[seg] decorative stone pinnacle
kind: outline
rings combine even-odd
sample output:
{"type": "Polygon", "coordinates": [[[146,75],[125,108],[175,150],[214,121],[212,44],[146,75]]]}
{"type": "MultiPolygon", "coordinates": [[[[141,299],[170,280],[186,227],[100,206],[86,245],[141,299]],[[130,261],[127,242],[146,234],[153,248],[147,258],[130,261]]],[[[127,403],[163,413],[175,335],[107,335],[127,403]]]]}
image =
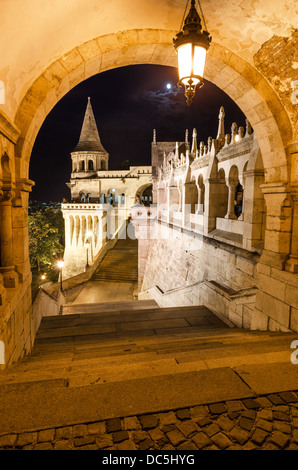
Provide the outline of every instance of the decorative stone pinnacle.
{"type": "Polygon", "coordinates": [[[208,141],[208,152],[211,152],[212,140],[213,140],[211,136],[209,136],[208,139],[207,143],[208,141]]]}
{"type": "Polygon", "coordinates": [[[191,152],[194,156],[195,155],[197,148],[197,131],[194,127],[192,137],[193,138],[192,143],[192,147],[191,152]]]}
{"type": "Polygon", "coordinates": [[[179,147],[178,142],[176,142],[175,153],[175,159],[177,160],[179,157],[179,147]]]}
{"type": "Polygon", "coordinates": [[[225,137],[224,121],[225,113],[223,105],[222,107],[221,105],[218,118],[219,120],[217,136],[216,138],[219,139],[224,139],[225,137]]]}
{"type": "Polygon", "coordinates": [[[231,142],[235,142],[235,137],[237,134],[237,123],[235,122],[233,122],[231,128],[231,142]]]}
{"type": "Polygon", "coordinates": [[[156,144],[156,129],[153,129],[153,143],[156,144]]]}
{"type": "Polygon", "coordinates": [[[252,133],[252,129],[250,124],[247,118],[246,120],[246,131],[245,136],[247,136],[251,134],[252,133]]]}

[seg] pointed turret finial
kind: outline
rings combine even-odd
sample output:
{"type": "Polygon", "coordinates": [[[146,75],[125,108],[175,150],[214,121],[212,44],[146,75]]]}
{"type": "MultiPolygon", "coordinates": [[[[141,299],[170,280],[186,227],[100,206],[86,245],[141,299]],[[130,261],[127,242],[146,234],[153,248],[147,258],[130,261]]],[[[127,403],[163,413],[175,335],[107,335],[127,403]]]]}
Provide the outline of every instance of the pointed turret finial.
{"type": "Polygon", "coordinates": [[[219,112],[218,120],[219,118],[218,130],[216,139],[225,139],[224,119],[225,115],[224,108],[222,105],[219,112]]]}
{"type": "Polygon", "coordinates": [[[194,156],[195,155],[197,148],[197,131],[194,127],[192,137],[192,147],[191,152],[194,156]]]}
{"type": "Polygon", "coordinates": [[[101,143],[93,111],[90,97],[88,97],[88,100],[84,118],[79,140],[79,141],[73,152],[87,151],[92,152],[99,152],[107,154],[106,150],[103,147],[101,143]]]}

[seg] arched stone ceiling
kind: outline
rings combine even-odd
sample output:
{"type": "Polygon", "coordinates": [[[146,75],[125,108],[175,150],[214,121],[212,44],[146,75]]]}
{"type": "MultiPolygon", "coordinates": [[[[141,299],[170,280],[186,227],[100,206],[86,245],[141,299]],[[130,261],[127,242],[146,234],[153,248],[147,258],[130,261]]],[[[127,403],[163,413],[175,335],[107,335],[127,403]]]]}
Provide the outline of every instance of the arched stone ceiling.
{"type": "MultiPolygon", "coordinates": [[[[179,29],[186,2],[186,0],[92,0],[1,0],[0,5],[1,27],[0,33],[1,49],[0,79],[5,83],[7,102],[0,107],[12,121],[21,100],[36,78],[52,63],[76,47],[97,37],[137,29],[171,30],[175,32],[179,29]]],[[[263,43],[275,35],[288,37],[297,25],[297,0],[200,0],[213,41],[233,52],[253,65],[253,57],[263,43]]]]}

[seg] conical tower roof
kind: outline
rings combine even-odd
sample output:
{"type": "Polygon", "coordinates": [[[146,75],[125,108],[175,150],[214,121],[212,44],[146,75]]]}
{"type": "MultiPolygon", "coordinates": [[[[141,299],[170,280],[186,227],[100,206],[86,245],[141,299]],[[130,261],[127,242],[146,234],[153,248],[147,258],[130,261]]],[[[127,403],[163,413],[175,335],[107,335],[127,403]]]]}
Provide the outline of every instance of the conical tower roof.
{"type": "Polygon", "coordinates": [[[101,143],[96,123],[93,111],[91,104],[90,97],[88,97],[88,101],[82,127],[79,141],[73,152],[96,152],[107,153],[103,147],[101,143]]]}

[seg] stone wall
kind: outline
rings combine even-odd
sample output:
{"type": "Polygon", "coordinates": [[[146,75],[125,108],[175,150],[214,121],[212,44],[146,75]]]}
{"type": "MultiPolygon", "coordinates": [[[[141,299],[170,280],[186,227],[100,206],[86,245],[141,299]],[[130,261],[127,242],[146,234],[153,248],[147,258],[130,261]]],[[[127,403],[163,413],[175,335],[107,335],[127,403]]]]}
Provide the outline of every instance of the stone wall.
{"type": "Polygon", "coordinates": [[[33,320],[31,300],[31,286],[30,282],[27,282],[19,288],[16,295],[10,298],[3,307],[0,307],[0,339],[4,342],[5,356],[5,364],[0,365],[1,370],[17,361],[26,354],[30,352],[33,345],[36,331],[33,320]]]}
{"type": "Polygon", "coordinates": [[[15,362],[31,350],[34,340],[35,332],[32,315],[31,294],[31,274],[29,260],[28,237],[28,196],[33,182],[25,178],[20,178],[18,162],[15,158],[15,144],[19,137],[19,131],[11,121],[5,115],[0,115],[0,340],[4,343],[5,355],[5,365],[0,365],[1,369],[15,362]]]}
{"type": "Polygon", "coordinates": [[[254,57],[254,62],[257,68],[271,83],[278,94],[285,108],[291,117],[293,122],[297,122],[298,116],[297,100],[298,76],[297,72],[298,66],[297,52],[298,44],[298,31],[296,28],[289,37],[282,37],[275,35],[269,40],[264,43],[254,57]]]}
{"type": "MultiPolygon", "coordinates": [[[[261,330],[298,331],[298,263],[298,209],[297,184],[266,183],[266,171],[263,165],[263,155],[259,146],[259,142],[246,119],[246,130],[233,122],[230,135],[224,132],[224,110],[222,106],[219,115],[219,125],[216,139],[209,138],[207,143],[201,142],[198,147],[194,129],[192,148],[186,148],[186,154],[179,150],[178,142],[172,144],[172,148],[166,155],[165,147],[158,142],[152,144],[153,156],[158,167],[157,176],[153,181],[154,191],[156,195],[155,222],[135,219],[139,248],[140,298],[149,298],[153,296],[160,306],[181,305],[204,305],[238,326],[261,330]],[[164,153],[162,164],[156,157],[159,147],[164,153]],[[239,187],[242,204],[238,205],[239,187]]],[[[292,145],[289,155],[289,161],[294,162],[292,174],[294,181],[297,167],[297,146],[292,145]]]]}
{"type": "Polygon", "coordinates": [[[232,247],[222,242],[218,241],[186,231],[182,231],[177,228],[164,225],[158,228],[163,231],[163,239],[157,237],[148,244],[148,240],[139,240],[139,254],[144,250],[148,253],[147,258],[141,256],[139,261],[143,264],[144,276],[139,298],[141,299],[153,297],[163,307],[179,305],[204,305],[210,308],[221,316],[232,321],[236,326],[250,327],[254,306],[256,292],[258,255],[239,248],[232,247]]]}

